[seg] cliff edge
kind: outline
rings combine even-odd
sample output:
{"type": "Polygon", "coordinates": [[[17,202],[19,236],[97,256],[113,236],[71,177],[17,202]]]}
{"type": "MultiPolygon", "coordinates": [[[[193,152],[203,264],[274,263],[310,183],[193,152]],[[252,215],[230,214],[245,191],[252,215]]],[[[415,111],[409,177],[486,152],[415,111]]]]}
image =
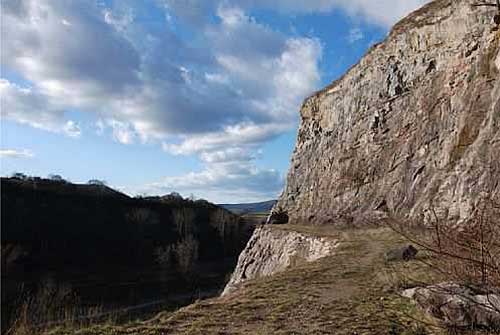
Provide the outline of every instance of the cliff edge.
{"type": "Polygon", "coordinates": [[[239,257],[237,266],[225,288],[222,294],[223,296],[235,291],[242,282],[249,280],[267,276],[283,271],[292,266],[308,262],[314,261],[332,254],[334,250],[338,245],[338,240],[336,239],[306,234],[291,230],[285,230],[267,225],[257,228],[254,232],[246,247],[239,257]]]}

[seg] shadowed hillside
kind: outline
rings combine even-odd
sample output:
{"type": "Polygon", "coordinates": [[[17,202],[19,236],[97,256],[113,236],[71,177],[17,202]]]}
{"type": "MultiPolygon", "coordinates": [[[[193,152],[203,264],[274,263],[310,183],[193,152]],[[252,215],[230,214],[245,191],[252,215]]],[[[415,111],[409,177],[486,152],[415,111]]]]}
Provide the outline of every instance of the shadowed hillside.
{"type": "MultiPolygon", "coordinates": [[[[248,232],[241,226],[239,217],[219,207],[203,200],[193,201],[174,196],[142,198],[131,198],[104,185],[80,185],[46,180],[28,181],[2,178],[2,246],[14,244],[23,248],[23,253],[16,258],[17,262],[28,262],[34,266],[86,262],[107,264],[112,263],[155,263],[154,253],[156,248],[176,242],[187,236],[192,235],[200,242],[200,260],[210,260],[237,255],[246,242],[248,232]]],[[[6,255],[5,263],[15,262],[6,255]]]]}
{"type": "Polygon", "coordinates": [[[2,306],[13,302],[20,290],[34,290],[48,278],[58,284],[70,284],[74,292],[91,302],[107,304],[107,295],[113,302],[136,303],[163,298],[166,291],[178,294],[217,288],[224,284],[226,274],[234,267],[238,254],[244,247],[253,230],[253,226],[242,221],[239,216],[204,200],[191,201],[174,194],[161,197],[131,198],[104,185],[83,185],[38,178],[1,178],[2,282],[2,306]],[[188,283],[183,277],[186,272],[191,275],[188,283]],[[196,278],[210,277],[198,282],[196,278]],[[132,300],[122,298],[134,295],[132,300]]]}

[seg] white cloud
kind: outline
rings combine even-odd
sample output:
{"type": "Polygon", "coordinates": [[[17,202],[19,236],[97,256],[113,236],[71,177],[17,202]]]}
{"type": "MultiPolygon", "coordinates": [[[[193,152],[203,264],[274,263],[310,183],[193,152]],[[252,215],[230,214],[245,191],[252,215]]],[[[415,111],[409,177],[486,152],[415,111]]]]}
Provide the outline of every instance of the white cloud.
{"type": "Polygon", "coordinates": [[[233,162],[248,162],[253,160],[257,157],[252,151],[244,148],[234,147],[232,148],[224,149],[215,151],[207,152],[202,152],[200,156],[201,160],[207,163],[212,163],[212,164],[216,163],[233,162]]]}
{"type": "Polygon", "coordinates": [[[13,158],[17,159],[20,158],[24,159],[28,158],[32,158],[34,157],[34,153],[30,150],[26,149],[20,149],[22,150],[16,149],[0,149],[0,157],[5,158],[13,158]]]}
{"type": "Polygon", "coordinates": [[[243,164],[241,163],[220,163],[208,164],[203,171],[189,173],[185,175],[176,177],[169,177],[157,183],[149,185],[146,192],[157,193],[167,193],[175,191],[185,195],[193,194],[199,197],[207,199],[218,203],[230,201],[235,202],[246,202],[267,200],[276,198],[281,190],[283,185],[283,178],[280,173],[274,170],[264,170],[255,168],[252,163],[248,162],[243,164]]]}
{"type": "Polygon", "coordinates": [[[364,35],[361,29],[359,28],[351,28],[347,37],[348,42],[351,43],[351,44],[363,39],[364,37],[364,35]]]}
{"type": "Polygon", "coordinates": [[[205,73],[205,80],[206,78],[207,82],[211,82],[225,85],[229,84],[229,78],[225,75],[218,73],[205,73]]]}
{"type": "MultiPolygon", "coordinates": [[[[195,0],[121,1],[108,8],[99,1],[31,0],[4,0],[2,4],[2,34],[1,65],[31,83],[28,88],[0,78],[3,117],[34,127],[75,137],[81,134],[81,126],[70,119],[67,110],[90,113],[100,120],[96,125],[97,132],[103,134],[107,128],[114,140],[126,144],[139,141],[161,143],[167,152],[182,155],[197,155],[206,165],[204,171],[191,175],[191,179],[220,192],[230,186],[222,180],[223,175],[231,176],[239,191],[258,192],[251,180],[280,180],[275,173],[256,168],[254,158],[262,144],[293,128],[297,121],[297,111],[303,98],[318,88],[320,77],[319,62],[322,56],[322,47],[319,39],[287,36],[258,21],[247,13],[252,9],[263,8],[288,13],[327,12],[340,9],[353,16],[362,17],[368,22],[385,26],[427,1],[421,0],[313,0],[309,1],[289,0],[266,1],[262,0],[195,0]],[[176,33],[174,24],[192,23],[198,37],[192,41],[182,40],[176,33]],[[151,22],[139,17],[154,10],[158,2],[166,20],[151,22]]],[[[183,176],[169,180],[169,184],[182,186],[183,176]]]]}
{"type": "Polygon", "coordinates": [[[412,11],[422,6],[431,0],[313,0],[305,2],[298,0],[278,0],[275,6],[283,10],[304,12],[329,12],[336,9],[344,10],[348,14],[355,17],[361,18],[366,22],[380,25],[388,27],[412,11]]]}
{"type": "Polygon", "coordinates": [[[79,127],[73,120],[66,120],[63,107],[56,102],[31,87],[22,87],[0,78],[0,90],[2,115],[5,119],[14,120],[19,123],[29,125],[36,128],[58,133],[61,133],[71,137],[78,137],[82,133],[79,127]]]}
{"type": "Polygon", "coordinates": [[[179,144],[170,144],[164,143],[162,148],[166,151],[176,155],[185,155],[209,153],[215,151],[219,151],[230,148],[251,147],[257,146],[280,134],[289,129],[290,126],[286,124],[275,124],[259,125],[251,123],[249,124],[242,124],[234,126],[228,126],[221,132],[217,132],[206,134],[189,136],[179,144]]]}
{"type": "Polygon", "coordinates": [[[246,24],[250,19],[244,12],[241,8],[235,7],[219,6],[217,11],[217,15],[221,20],[223,25],[231,27],[234,27],[242,24],[246,24]]]}
{"type": "Polygon", "coordinates": [[[111,126],[113,139],[118,142],[124,144],[130,144],[134,143],[136,136],[137,136],[135,131],[130,123],[118,121],[113,119],[106,122],[110,128],[111,126]]]}
{"type": "Polygon", "coordinates": [[[100,136],[104,134],[106,127],[105,123],[102,119],[98,119],[95,124],[95,128],[96,134],[100,136]]]}
{"type": "Polygon", "coordinates": [[[134,17],[133,12],[130,8],[120,15],[106,8],[102,12],[104,16],[104,21],[114,27],[118,32],[124,32],[129,25],[133,23],[134,17]]]}
{"type": "MultiPolygon", "coordinates": [[[[256,168],[254,158],[262,144],[294,127],[297,120],[297,111],[303,98],[318,87],[320,77],[318,64],[323,50],[317,39],[289,37],[258,22],[238,6],[218,5],[212,9],[221,21],[198,27],[201,48],[179,39],[171,30],[171,23],[166,20],[161,30],[135,18],[137,12],[141,12],[141,3],[131,2],[118,8],[104,8],[87,1],[38,0],[6,1],[2,14],[4,43],[2,50],[2,65],[25,78],[31,85],[28,89],[5,80],[1,81],[3,114],[6,118],[35,127],[76,137],[81,135],[81,126],[68,118],[68,110],[95,114],[99,121],[95,125],[98,134],[107,134],[107,128],[115,141],[125,144],[137,142],[161,142],[166,151],[180,155],[197,155],[206,165],[204,171],[188,177],[193,180],[211,180],[210,189],[231,187],[221,177],[226,175],[241,188],[253,186],[252,181],[277,174],[256,168]]],[[[183,176],[171,180],[180,187],[183,176]]],[[[166,18],[173,9],[167,6],[166,18]]]]}
{"type": "Polygon", "coordinates": [[[27,90],[8,82],[10,90],[3,92],[10,104],[4,104],[7,118],[47,130],[63,129],[69,126],[65,111],[72,110],[97,114],[99,118],[116,120],[113,135],[119,142],[132,143],[130,128],[144,141],[225,131],[226,127],[250,122],[267,125],[277,119],[290,124],[296,120],[296,110],[303,98],[317,87],[319,76],[317,65],[322,53],[318,41],[306,38],[290,38],[258,23],[237,7],[219,7],[218,14],[222,21],[203,28],[200,37],[208,43],[197,50],[177,38],[166,23],[161,33],[139,20],[135,21],[132,9],[116,11],[111,8],[102,9],[85,1],[66,2],[61,0],[23,0],[20,5],[12,0],[6,0],[2,14],[4,43],[2,50],[2,66],[21,75],[33,85],[27,90]],[[62,21],[70,23],[66,29],[59,29],[62,21]],[[296,80],[292,88],[285,78],[296,80]],[[293,58],[299,59],[305,63],[293,62],[293,58]],[[123,130],[123,124],[127,124],[128,131],[123,130]]]}
{"type": "MultiPolygon", "coordinates": [[[[273,1],[263,0],[234,0],[230,2],[235,6],[245,9],[266,8],[288,14],[328,13],[337,10],[342,10],[349,15],[353,17],[360,18],[367,23],[388,27],[410,12],[422,6],[431,0],[310,0],[306,1],[302,0],[277,0],[273,1]]],[[[210,11],[210,8],[216,8],[225,0],[164,0],[170,10],[193,24],[198,24],[205,21],[204,12],[210,11]]],[[[223,17],[232,24],[239,13],[235,12],[231,12],[223,17]]]]}
{"type": "Polygon", "coordinates": [[[81,130],[79,125],[73,121],[69,120],[70,121],[67,121],[63,129],[64,133],[69,136],[72,137],[76,138],[80,137],[81,133],[81,130]]]}

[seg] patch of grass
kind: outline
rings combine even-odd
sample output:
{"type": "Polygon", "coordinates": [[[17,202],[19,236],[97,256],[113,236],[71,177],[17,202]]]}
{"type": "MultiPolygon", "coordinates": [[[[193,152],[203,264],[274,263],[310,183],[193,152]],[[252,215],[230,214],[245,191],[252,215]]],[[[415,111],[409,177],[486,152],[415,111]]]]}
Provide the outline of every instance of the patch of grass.
{"type": "MultiPolygon", "coordinates": [[[[341,243],[335,254],[312,263],[302,264],[273,276],[260,278],[243,284],[241,289],[226,297],[199,301],[172,314],[158,316],[142,323],[123,327],[99,326],[79,331],[79,335],[115,335],[130,334],[149,335],[172,334],[408,334],[440,334],[440,329],[433,326],[432,321],[425,318],[409,300],[399,296],[399,290],[412,284],[409,278],[414,278],[415,282],[433,280],[420,259],[404,263],[385,263],[383,255],[385,251],[403,242],[400,236],[388,229],[378,228],[359,230],[340,230],[329,227],[295,226],[284,225],[272,228],[296,231],[339,239],[341,243]]],[[[61,331],[50,335],[71,334],[61,331]]]]}

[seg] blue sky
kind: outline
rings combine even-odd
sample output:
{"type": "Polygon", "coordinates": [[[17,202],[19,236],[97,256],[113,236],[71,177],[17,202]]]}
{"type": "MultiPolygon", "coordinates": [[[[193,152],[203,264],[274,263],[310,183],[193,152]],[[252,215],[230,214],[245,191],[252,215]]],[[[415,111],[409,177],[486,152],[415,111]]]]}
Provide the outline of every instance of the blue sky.
{"type": "Polygon", "coordinates": [[[424,4],[426,0],[232,0],[108,0],[2,0],[1,21],[1,175],[17,172],[41,176],[56,173],[76,183],[98,178],[129,194],[164,194],[176,191],[186,196],[191,194],[215,202],[245,202],[276,198],[283,187],[299,121],[299,107],[304,98],[340,76],[363,55],[370,45],[383,39],[391,25],[404,15],[424,4]]]}

